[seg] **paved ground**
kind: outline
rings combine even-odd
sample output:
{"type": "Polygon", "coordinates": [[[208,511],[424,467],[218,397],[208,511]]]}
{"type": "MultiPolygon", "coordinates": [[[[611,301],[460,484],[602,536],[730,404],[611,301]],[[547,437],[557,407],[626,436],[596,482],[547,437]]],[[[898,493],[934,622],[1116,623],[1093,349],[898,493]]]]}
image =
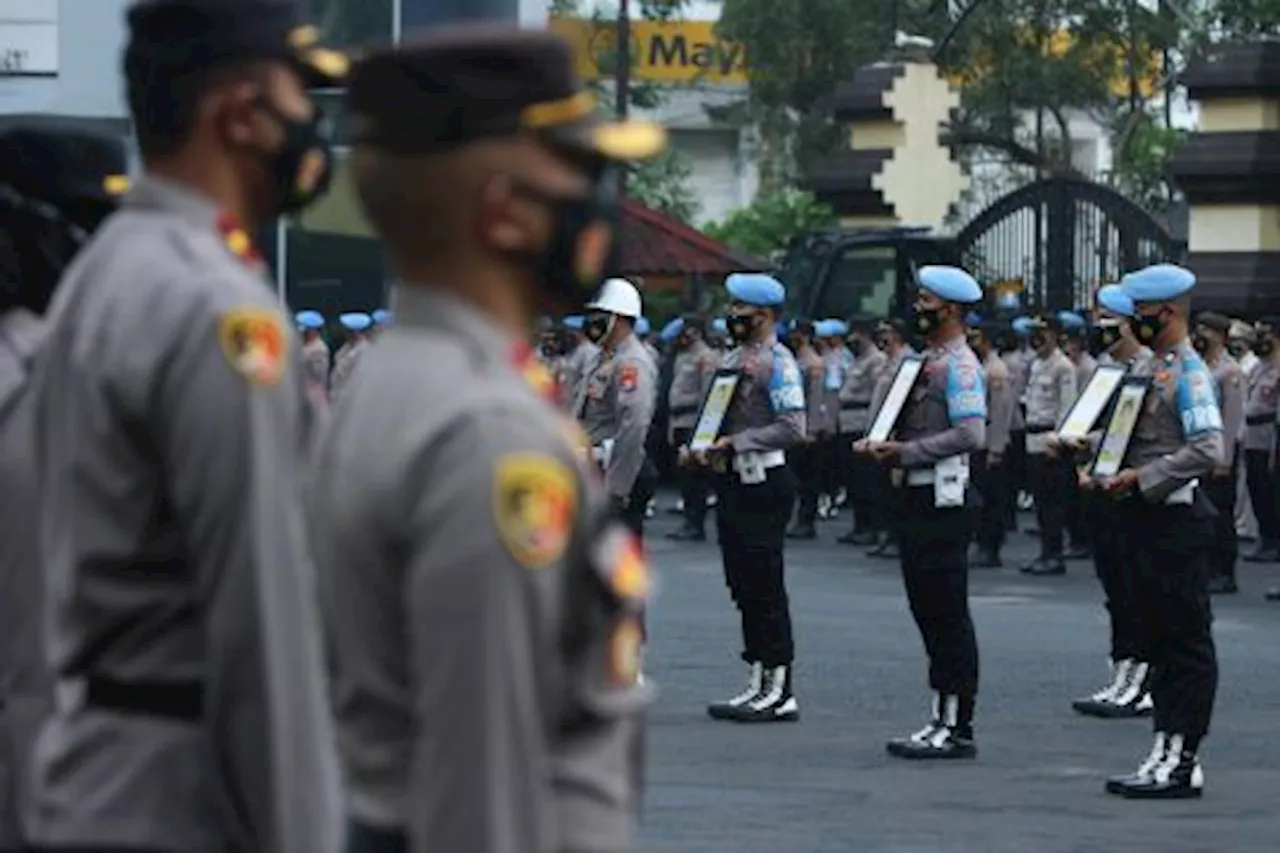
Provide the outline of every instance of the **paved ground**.
{"type": "Polygon", "coordinates": [[[1264,587],[1280,583],[1280,566],[1241,565],[1242,594],[1217,600],[1217,635],[1222,674],[1214,731],[1203,752],[1209,788],[1203,801],[1183,804],[1124,802],[1102,792],[1104,776],[1135,767],[1150,746],[1149,721],[1097,721],[1073,715],[1068,700],[1095,691],[1106,676],[1106,621],[1091,563],[1073,563],[1066,578],[1030,579],[1016,573],[1016,558],[1031,556],[1035,541],[1019,535],[1007,549],[1005,570],[974,572],[973,603],[982,656],[983,677],[978,720],[979,760],[943,766],[899,763],[883,753],[884,740],[919,728],[927,708],[922,649],[904,601],[897,565],[832,542],[845,522],[828,522],[819,541],[790,547],[788,562],[799,658],[798,679],[803,719],[793,725],[745,726],[710,721],[703,706],[738,690],[742,673],[736,660],[736,619],[721,580],[717,546],[674,544],[661,537],[674,523],[665,515],[654,522],[649,540],[663,585],[652,618],[653,641],[647,670],[664,691],[651,719],[644,839],[646,853],[1109,853],[1237,853],[1280,849],[1280,606],[1260,600],[1264,587]]]}

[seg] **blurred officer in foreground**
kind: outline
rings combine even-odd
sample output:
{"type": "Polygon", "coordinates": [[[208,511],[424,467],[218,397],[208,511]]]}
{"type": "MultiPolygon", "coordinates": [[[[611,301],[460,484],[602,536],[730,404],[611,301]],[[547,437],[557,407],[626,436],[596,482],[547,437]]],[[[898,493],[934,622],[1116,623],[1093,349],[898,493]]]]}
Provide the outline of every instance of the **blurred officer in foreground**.
{"type": "Polygon", "coordinates": [[[656,487],[657,470],[647,456],[646,440],[656,404],[657,366],[633,330],[641,311],[641,297],[635,286],[625,279],[615,278],[606,281],[598,294],[587,304],[586,335],[597,347],[597,357],[589,367],[574,408],[592,446],[592,455],[605,477],[605,487],[616,513],[637,536],[642,536],[646,509],[656,487]]]}
{"type": "Polygon", "coordinates": [[[1278,512],[1276,483],[1272,480],[1272,459],[1280,432],[1276,425],[1280,420],[1280,318],[1266,318],[1258,322],[1255,350],[1260,362],[1250,375],[1246,394],[1244,445],[1246,482],[1258,527],[1258,543],[1256,548],[1243,558],[1248,562],[1280,562],[1280,516],[1278,512]]]}
{"type": "Polygon", "coordinates": [[[321,402],[328,401],[329,374],[331,366],[331,355],[328,345],[324,339],[323,332],[326,322],[324,316],[317,311],[311,310],[302,310],[295,315],[295,320],[302,339],[303,373],[309,392],[321,402]]]}
{"type": "Polygon", "coordinates": [[[23,818],[31,800],[29,759],[39,725],[51,708],[53,679],[43,655],[42,614],[43,587],[39,549],[38,480],[34,457],[34,425],[28,392],[31,370],[44,336],[43,315],[66,265],[113,207],[125,184],[126,155],[122,143],[43,119],[20,119],[0,132],[0,484],[0,624],[0,773],[8,782],[0,787],[0,852],[13,853],[29,849],[23,818]]]}
{"type": "Polygon", "coordinates": [[[1204,775],[1196,754],[1209,729],[1218,678],[1208,585],[1213,509],[1201,486],[1223,460],[1223,428],[1211,373],[1188,339],[1188,313],[1195,275],[1180,267],[1161,263],[1127,275],[1120,284],[1136,306],[1135,324],[1139,339],[1152,347],[1155,356],[1144,364],[1135,364],[1131,373],[1153,377],[1119,473],[1095,486],[1116,501],[1130,535],[1131,575],[1147,652],[1150,656],[1155,739],[1153,749],[1134,774],[1109,779],[1106,791],[1129,798],[1171,799],[1201,796],[1204,775]]]}
{"type": "Polygon", "coordinates": [[[638,807],[641,715],[650,698],[638,679],[642,609],[650,582],[635,536],[615,521],[581,430],[555,401],[555,387],[526,344],[537,314],[580,310],[599,285],[617,248],[616,162],[656,155],[666,143],[662,129],[647,123],[600,124],[574,72],[570,46],[554,33],[459,25],[367,56],[347,92],[354,125],[352,164],[355,186],[367,217],[384,239],[396,276],[396,322],[338,404],[318,462],[314,512],[339,746],[348,784],[349,850],[475,853],[629,851],[638,807]]]}
{"type": "Polygon", "coordinates": [[[785,532],[796,492],[796,476],[787,464],[787,451],[804,441],[806,425],[803,380],[792,353],[775,337],[775,320],[785,300],[785,288],[775,279],[765,274],[732,274],[725,283],[731,303],[727,327],[737,346],[724,356],[720,369],[739,371],[738,384],[718,438],[710,451],[697,453],[682,452],[682,463],[709,467],[715,472],[717,499],[716,523],[726,583],[741,617],[743,648],[741,656],[748,666],[747,688],[731,699],[707,707],[711,718],[744,722],[797,721],[800,712],[793,685],[794,644],[784,562],[785,532]]]}
{"type": "Polygon", "coordinates": [[[1076,399],[1077,387],[1075,367],[1060,349],[1058,325],[1050,319],[1036,318],[1033,322],[1032,346],[1035,356],[1031,364],[1026,395],[1026,445],[1028,480],[1033,493],[1040,538],[1040,556],[1022,567],[1022,573],[1036,575],[1060,575],[1065,573],[1064,548],[1067,498],[1071,469],[1070,462],[1051,452],[1047,445],[1047,437],[1056,430],[1076,399]]]}
{"type": "Polygon", "coordinates": [[[1007,502],[1006,456],[1010,438],[1010,428],[1015,403],[1007,366],[995,350],[993,339],[998,333],[1000,326],[998,322],[984,322],[968,330],[967,341],[982,365],[988,415],[985,449],[973,457],[973,478],[982,498],[976,534],[977,554],[971,565],[975,568],[998,568],[1002,566],[1001,551],[1005,537],[1005,509],[1007,502]]]}
{"type": "MultiPolygon", "coordinates": [[[[702,404],[712,384],[718,365],[718,356],[705,342],[706,323],[702,316],[686,315],[664,329],[664,338],[672,332],[676,348],[671,385],[668,392],[670,446],[677,449],[690,441],[702,404]]],[[[668,538],[679,541],[704,541],[709,483],[707,472],[699,467],[681,466],[676,473],[680,488],[684,523],[679,529],[668,534],[668,538]]]]}
{"type": "Polygon", "coordinates": [[[929,685],[935,692],[932,717],[925,727],[908,737],[891,740],[886,747],[893,756],[915,759],[973,758],[976,754],[972,721],[978,686],[978,649],[969,607],[967,551],[974,531],[976,495],[969,487],[969,455],[984,450],[987,409],[980,363],[965,341],[964,307],[982,300],[982,288],[966,271],[949,266],[925,266],[918,271],[919,292],[915,308],[917,328],[928,344],[925,369],[902,410],[892,440],[875,443],[863,438],[854,450],[894,469],[894,485],[901,490],[901,565],[909,604],[929,658],[929,685]]]}
{"type": "Polygon", "coordinates": [[[293,320],[284,316],[249,234],[271,218],[303,209],[327,187],[331,153],[307,87],[339,85],[346,59],[315,45],[315,30],[299,27],[292,4],[259,0],[146,0],[130,7],[124,64],[127,94],[146,174],[78,258],[56,294],[33,390],[38,422],[43,565],[49,593],[50,661],[57,672],[56,705],[37,746],[34,840],[42,850],[257,851],[318,853],[335,849],[338,782],[324,692],[310,558],[300,503],[311,426],[293,320]]]}
{"type": "Polygon", "coordinates": [[[1211,576],[1208,589],[1214,594],[1233,594],[1237,592],[1236,569],[1238,550],[1235,516],[1240,444],[1244,426],[1245,389],[1243,371],[1226,349],[1230,319],[1214,312],[1203,312],[1196,319],[1192,343],[1215,379],[1218,405],[1223,419],[1223,459],[1204,484],[1207,496],[1217,512],[1214,521],[1214,538],[1210,556],[1211,576]]]}
{"type": "MultiPolygon", "coordinates": [[[[1096,572],[1102,587],[1110,625],[1110,679],[1100,690],[1087,697],[1072,701],[1074,711],[1088,716],[1114,718],[1142,716],[1151,713],[1152,703],[1149,692],[1150,666],[1139,616],[1139,604],[1134,600],[1130,536],[1125,515],[1110,501],[1088,492],[1089,483],[1078,470],[1074,473],[1086,499],[1094,499],[1094,511],[1090,518],[1094,533],[1093,558],[1096,572]]],[[[1144,365],[1153,356],[1150,350],[1138,342],[1132,328],[1136,310],[1132,301],[1118,284],[1110,284],[1099,289],[1096,298],[1096,319],[1089,332],[1090,349],[1096,353],[1099,365],[1122,365],[1131,370],[1144,365]]],[[[1109,420],[1109,410],[1099,416],[1099,426],[1086,441],[1075,445],[1053,434],[1049,440],[1058,452],[1072,459],[1077,466],[1088,466],[1109,420]]]]}
{"type": "Polygon", "coordinates": [[[333,357],[333,366],[330,385],[331,395],[335,400],[339,397],[356,370],[366,350],[371,343],[374,324],[372,317],[365,312],[345,312],[339,316],[339,322],[346,334],[346,338],[333,357]]]}

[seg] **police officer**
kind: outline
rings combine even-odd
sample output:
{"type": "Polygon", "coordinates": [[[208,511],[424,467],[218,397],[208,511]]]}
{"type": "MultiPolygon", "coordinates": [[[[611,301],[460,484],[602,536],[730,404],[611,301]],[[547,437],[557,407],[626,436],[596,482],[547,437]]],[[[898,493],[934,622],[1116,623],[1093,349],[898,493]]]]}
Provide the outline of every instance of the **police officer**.
{"type": "MultiPolygon", "coordinates": [[[[668,394],[669,416],[669,442],[673,449],[689,444],[702,402],[711,386],[718,364],[718,356],[705,341],[705,319],[696,315],[688,315],[673,322],[664,331],[664,338],[670,329],[676,348],[672,380],[668,394]]],[[[676,473],[680,488],[684,522],[681,528],[668,534],[668,538],[679,541],[704,541],[709,483],[706,471],[695,467],[681,466],[676,473]]]]}
{"type": "Polygon", "coordinates": [[[346,770],[351,851],[549,851],[631,849],[638,797],[638,737],[649,690],[638,685],[641,610],[649,580],[635,537],[615,520],[579,427],[554,401],[554,388],[526,345],[538,304],[557,311],[582,310],[612,262],[599,250],[616,244],[616,162],[656,154],[666,141],[661,128],[645,123],[600,124],[573,71],[572,47],[553,33],[461,24],[368,56],[356,70],[347,97],[356,130],[352,153],[353,181],[368,219],[386,241],[396,272],[396,322],[338,405],[320,457],[314,509],[340,751],[346,770]]]}
{"type": "Polygon", "coordinates": [[[1116,500],[1131,534],[1133,588],[1152,665],[1151,691],[1154,702],[1154,747],[1135,773],[1107,781],[1108,792],[1130,798],[1158,799],[1200,796],[1204,776],[1196,753],[1209,728],[1218,677],[1210,601],[1207,590],[1208,556],[1212,541],[1212,511],[1199,486],[1223,463],[1222,421],[1210,372],[1188,339],[1188,313],[1195,275],[1180,267],[1161,263],[1127,275],[1120,284],[1136,305],[1138,337],[1152,347],[1155,356],[1145,365],[1135,365],[1134,372],[1152,376],[1152,382],[1119,472],[1097,486],[1116,500]]]}
{"type": "Polygon", "coordinates": [[[964,307],[982,300],[982,289],[968,273],[954,266],[925,266],[918,271],[919,292],[915,306],[917,328],[928,344],[926,367],[898,420],[893,440],[881,442],[859,441],[854,450],[894,468],[894,482],[901,490],[901,565],[909,604],[929,658],[929,685],[935,692],[931,720],[913,735],[888,742],[887,750],[896,757],[919,759],[971,758],[976,755],[972,724],[978,685],[978,649],[969,607],[967,550],[973,534],[974,495],[969,486],[969,455],[984,449],[987,408],[980,363],[965,342],[964,307]]]}
{"type": "Polygon", "coordinates": [[[372,326],[370,332],[370,337],[375,340],[390,326],[393,321],[393,316],[391,312],[385,309],[380,308],[374,310],[370,315],[372,326]]]}
{"type": "Polygon", "coordinates": [[[572,405],[578,398],[588,370],[599,354],[597,345],[587,338],[584,331],[585,317],[579,314],[564,316],[563,323],[568,339],[565,357],[562,364],[563,374],[558,378],[568,403],[572,405]]]}
{"type": "Polygon", "coordinates": [[[641,312],[641,297],[635,286],[624,278],[608,279],[589,305],[583,331],[598,351],[582,385],[573,411],[581,421],[592,446],[593,457],[604,474],[606,490],[620,518],[640,537],[646,512],[657,478],[655,467],[647,457],[646,440],[655,409],[657,368],[649,352],[633,331],[641,312]]]}
{"type": "Polygon", "coordinates": [[[129,8],[124,66],[127,97],[146,174],[81,254],[55,296],[32,390],[37,422],[42,554],[51,663],[58,675],[55,708],[42,729],[36,760],[33,842],[40,849],[185,851],[242,850],[305,853],[336,850],[339,795],[313,595],[313,574],[300,506],[310,427],[298,342],[249,235],[266,221],[303,209],[327,186],[329,147],[307,88],[339,85],[347,61],[315,43],[315,29],[301,26],[292,4],[259,0],[144,0],[129,8]]]}
{"type": "Polygon", "coordinates": [[[1007,499],[1006,457],[1015,402],[1007,365],[997,352],[993,342],[1001,327],[998,322],[988,321],[969,328],[966,340],[982,365],[988,415],[985,449],[973,457],[973,477],[982,497],[976,536],[977,556],[970,564],[973,568],[998,568],[1003,565],[1000,554],[1005,538],[1005,510],[1007,499]]]}
{"type": "Polygon", "coordinates": [[[1065,515],[1070,462],[1050,452],[1046,439],[1063,419],[1076,399],[1077,385],[1075,368],[1059,346],[1059,330],[1051,318],[1033,318],[1031,345],[1035,355],[1030,367],[1026,407],[1026,445],[1028,477],[1034,496],[1041,545],[1039,557],[1022,567],[1022,573],[1036,575],[1060,575],[1065,573],[1064,554],[1065,515]]]}
{"type": "MultiPolygon", "coordinates": [[[[1096,573],[1102,587],[1110,624],[1110,675],[1106,684],[1090,696],[1072,701],[1075,712],[1094,717],[1117,718],[1142,716],[1150,713],[1152,706],[1149,690],[1150,659],[1145,649],[1145,634],[1140,623],[1139,603],[1133,598],[1130,539],[1125,516],[1110,500],[1095,500],[1091,522],[1095,532],[1093,558],[1096,573]]],[[[1122,365],[1132,371],[1136,365],[1144,366],[1152,356],[1151,351],[1137,340],[1132,325],[1136,312],[1133,302],[1117,283],[1100,288],[1096,296],[1096,319],[1089,332],[1090,348],[1098,353],[1097,363],[1107,365],[1122,365]]],[[[1089,464],[1079,455],[1101,439],[1097,431],[1088,443],[1073,447],[1054,435],[1049,441],[1060,446],[1060,452],[1075,455],[1078,463],[1089,464]]],[[[1097,498],[1088,491],[1087,476],[1082,487],[1086,499],[1097,498]]],[[[1105,415],[1099,418],[1103,427],[1109,418],[1105,415]]]]}
{"type": "Polygon", "coordinates": [[[685,464],[710,465],[715,473],[718,500],[716,518],[726,584],[741,616],[743,658],[749,669],[746,689],[729,700],[708,706],[712,718],[745,722],[774,722],[798,720],[799,710],[793,683],[794,650],[789,602],[785,585],[784,536],[796,491],[795,475],[787,465],[786,452],[802,443],[807,432],[803,378],[790,351],[776,338],[774,324],[786,294],[780,282],[764,274],[732,274],[725,280],[730,302],[728,330],[738,345],[723,358],[720,369],[739,371],[738,385],[713,450],[700,454],[681,453],[685,464]]]}
{"type": "Polygon", "coordinates": [[[1271,469],[1277,434],[1276,424],[1280,408],[1280,323],[1280,318],[1268,318],[1258,322],[1255,351],[1260,360],[1259,364],[1249,376],[1245,407],[1245,429],[1243,441],[1247,487],[1259,530],[1257,548],[1243,558],[1249,562],[1274,562],[1280,560],[1280,516],[1277,512],[1277,492],[1271,469]]]}
{"type": "Polygon", "coordinates": [[[722,356],[730,346],[727,320],[723,317],[715,317],[708,325],[708,345],[722,356]]]}
{"type": "Polygon", "coordinates": [[[1001,356],[1009,370],[1015,401],[1015,409],[1011,425],[1010,446],[1008,464],[1008,502],[1006,508],[1006,529],[1012,531],[1017,529],[1016,517],[1021,499],[1028,490],[1025,411],[1027,386],[1034,354],[1029,344],[1033,324],[1030,317],[1020,316],[1010,319],[1008,332],[1000,344],[1001,356]]]}
{"type": "Polygon", "coordinates": [[[369,314],[362,312],[344,312],[339,317],[339,322],[346,332],[346,339],[333,358],[333,366],[330,386],[332,398],[338,399],[357,367],[365,350],[372,341],[373,320],[369,314]]]}
{"type": "Polygon", "coordinates": [[[852,528],[840,541],[859,546],[876,544],[884,525],[877,504],[875,489],[878,468],[865,457],[852,453],[852,445],[864,437],[870,426],[871,405],[877,379],[883,370],[888,358],[871,340],[872,323],[864,318],[856,318],[849,322],[845,352],[849,353],[849,367],[844,376],[838,396],[839,414],[837,455],[834,461],[837,470],[846,472],[845,484],[853,517],[852,528]]]}
{"type": "MultiPolygon", "coordinates": [[[[882,321],[877,326],[874,340],[876,347],[886,354],[886,359],[876,377],[870,410],[872,420],[878,411],[904,358],[916,352],[907,342],[907,325],[901,318],[893,317],[882,321]]],[[[881,532],[875,546],[868,551],[868,555],[890,559],[899,559],[897,523],[900,490],[892,488],[890,469],[884,466],[870,466],[874,472],[874,483],[877,497],[876,508],[884,528],[881,532]]],[[[840,541],[848,542],[853,537],[850,533],[840,541]]]]}
{"type": "Polygon", "coordinates": [[[328,346],[323,337],[323,330],[326,324],[324,316],[315,310],[302,310],[295,315],[295,321],[302,337],[303,374],[310,392],[321,401],[327,401],[328,395],[329,376],[331,367],[331,354],[328,346]]]}
{"type": "MultiPolygon", "coordinates": [[[[1088,559],[1092,550],[1092,527],[1089,517],[1090,502],[1081,495],[1077,480],[1072,471],[1067,471],[1065,478],[1065,527],[1069,537],[1064,556],[1068,560],[1088,559]]],[[[1080,314],[1074,311],[1060,311],[1056,317],[1063,331],[1062,340],[1063,351],[1075,368],[1077,397],[1086,387],[1096,367],[1096,361],[1089,349],[1089,325],[1080,314]]]]}
{"type": "Polygon", "coordinates": [[[1243,370],[1226,349],[1230,319],[1214,312],[1202,312],[1196,319],[1192,342],[1215,379],[1218,405],[1223,419],[1224,462],[1214,469],[1205,484],[1206,495],[1217,511],[1214,521],[1214,540],[1210,556],[1211,576],[1208,589],[1214,594],[1233,594],[1237,592],[1236,565],[1238,554],[1235,511],[1240,441],[1243,433],[1245,394],[1243,370]]]}
{"type": "Polygon", "coordinates": [[[790,539],[815,539],[819,497],[824,481],[823,460],[819,444],[824,405],[824,360],[814,347],[814,338],[828,332],[827,321],[812,322],[801,319],[792,325],[787,335],[787,342],[794,355],[803,379],[806,403],[806,441],[791,450],[789,462],[797,477],[798,485],[794,526],[786,533],[790,539]]]}
{"type": "Polygon", "coordinates": [[[31,370],[43,338],[43,315],[63,269],[114,204],[125,183],[126,155],[121,142],[41,119],[25,118],[0,131],[0,329],[0,484],[0,624],[0,773],[7,781],[0,788],[0,851],[15,853],[29,849],[22,814],[30,802],[30,756],[39,724],[52,705],[52,678],[44,658],[41,614],[42,590],[38,533],[38,478],[33,458],[35,437],[28,393],[31,370]]]}

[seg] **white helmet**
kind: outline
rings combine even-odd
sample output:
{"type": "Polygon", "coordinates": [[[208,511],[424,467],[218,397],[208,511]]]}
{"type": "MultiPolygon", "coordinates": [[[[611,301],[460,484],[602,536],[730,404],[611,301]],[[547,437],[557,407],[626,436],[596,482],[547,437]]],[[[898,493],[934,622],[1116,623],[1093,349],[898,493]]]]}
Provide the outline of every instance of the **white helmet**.
{"type": "Polygon", "coordinates": [[[640,318],[642,311],[642,305],[640,293],[634,284],[622,278],[612,278],[605,281],[595,298],[585,307],[589,310],[597,310],[634,319],[640,318]]]}

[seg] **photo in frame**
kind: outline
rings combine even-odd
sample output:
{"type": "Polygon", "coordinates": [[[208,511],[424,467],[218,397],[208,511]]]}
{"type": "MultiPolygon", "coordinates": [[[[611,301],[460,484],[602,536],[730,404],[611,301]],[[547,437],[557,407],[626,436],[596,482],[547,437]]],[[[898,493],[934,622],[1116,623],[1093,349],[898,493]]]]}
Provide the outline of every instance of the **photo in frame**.
{"type": "Polygon", "coordinates": [[[1090,476],[1098,480],[1106,480],[1115,476],[1121,469],[1125,455],[1138,421],[1141,416],[1146,396],[1151,385],[1151,377],[1126,377],[1121,383],[1111,415],[1097,453],[1090,469],[1090,476]]]}
{"type": "Polygon", "coordinates": [[[1057,428],[1057,433],[1060,438],[1072,440],[1084,440],[1092,430],[1119,387],[1127,372],[1126,366],[1116,364],[1098,365],[1091,375],[1083,390],[1057,428]]]}
{"type": "Polygon", "coordinates": [[[701,407],[688,447],[691,452],[700,452],[709,449],[719,437],[726,414],[734,398],[741,375],[740,371],[735,369],[720,369],[716,374],[701,407]]]}
{"type": "Polygon", "coordinates": [[[887,441],[896,425],[910,393],[924,368],[925,358],[920,355],[907,355],[900,363],[889,388],[871,420],[871,426],[866,436],[867,441],[878,442],[887,441]]]}

